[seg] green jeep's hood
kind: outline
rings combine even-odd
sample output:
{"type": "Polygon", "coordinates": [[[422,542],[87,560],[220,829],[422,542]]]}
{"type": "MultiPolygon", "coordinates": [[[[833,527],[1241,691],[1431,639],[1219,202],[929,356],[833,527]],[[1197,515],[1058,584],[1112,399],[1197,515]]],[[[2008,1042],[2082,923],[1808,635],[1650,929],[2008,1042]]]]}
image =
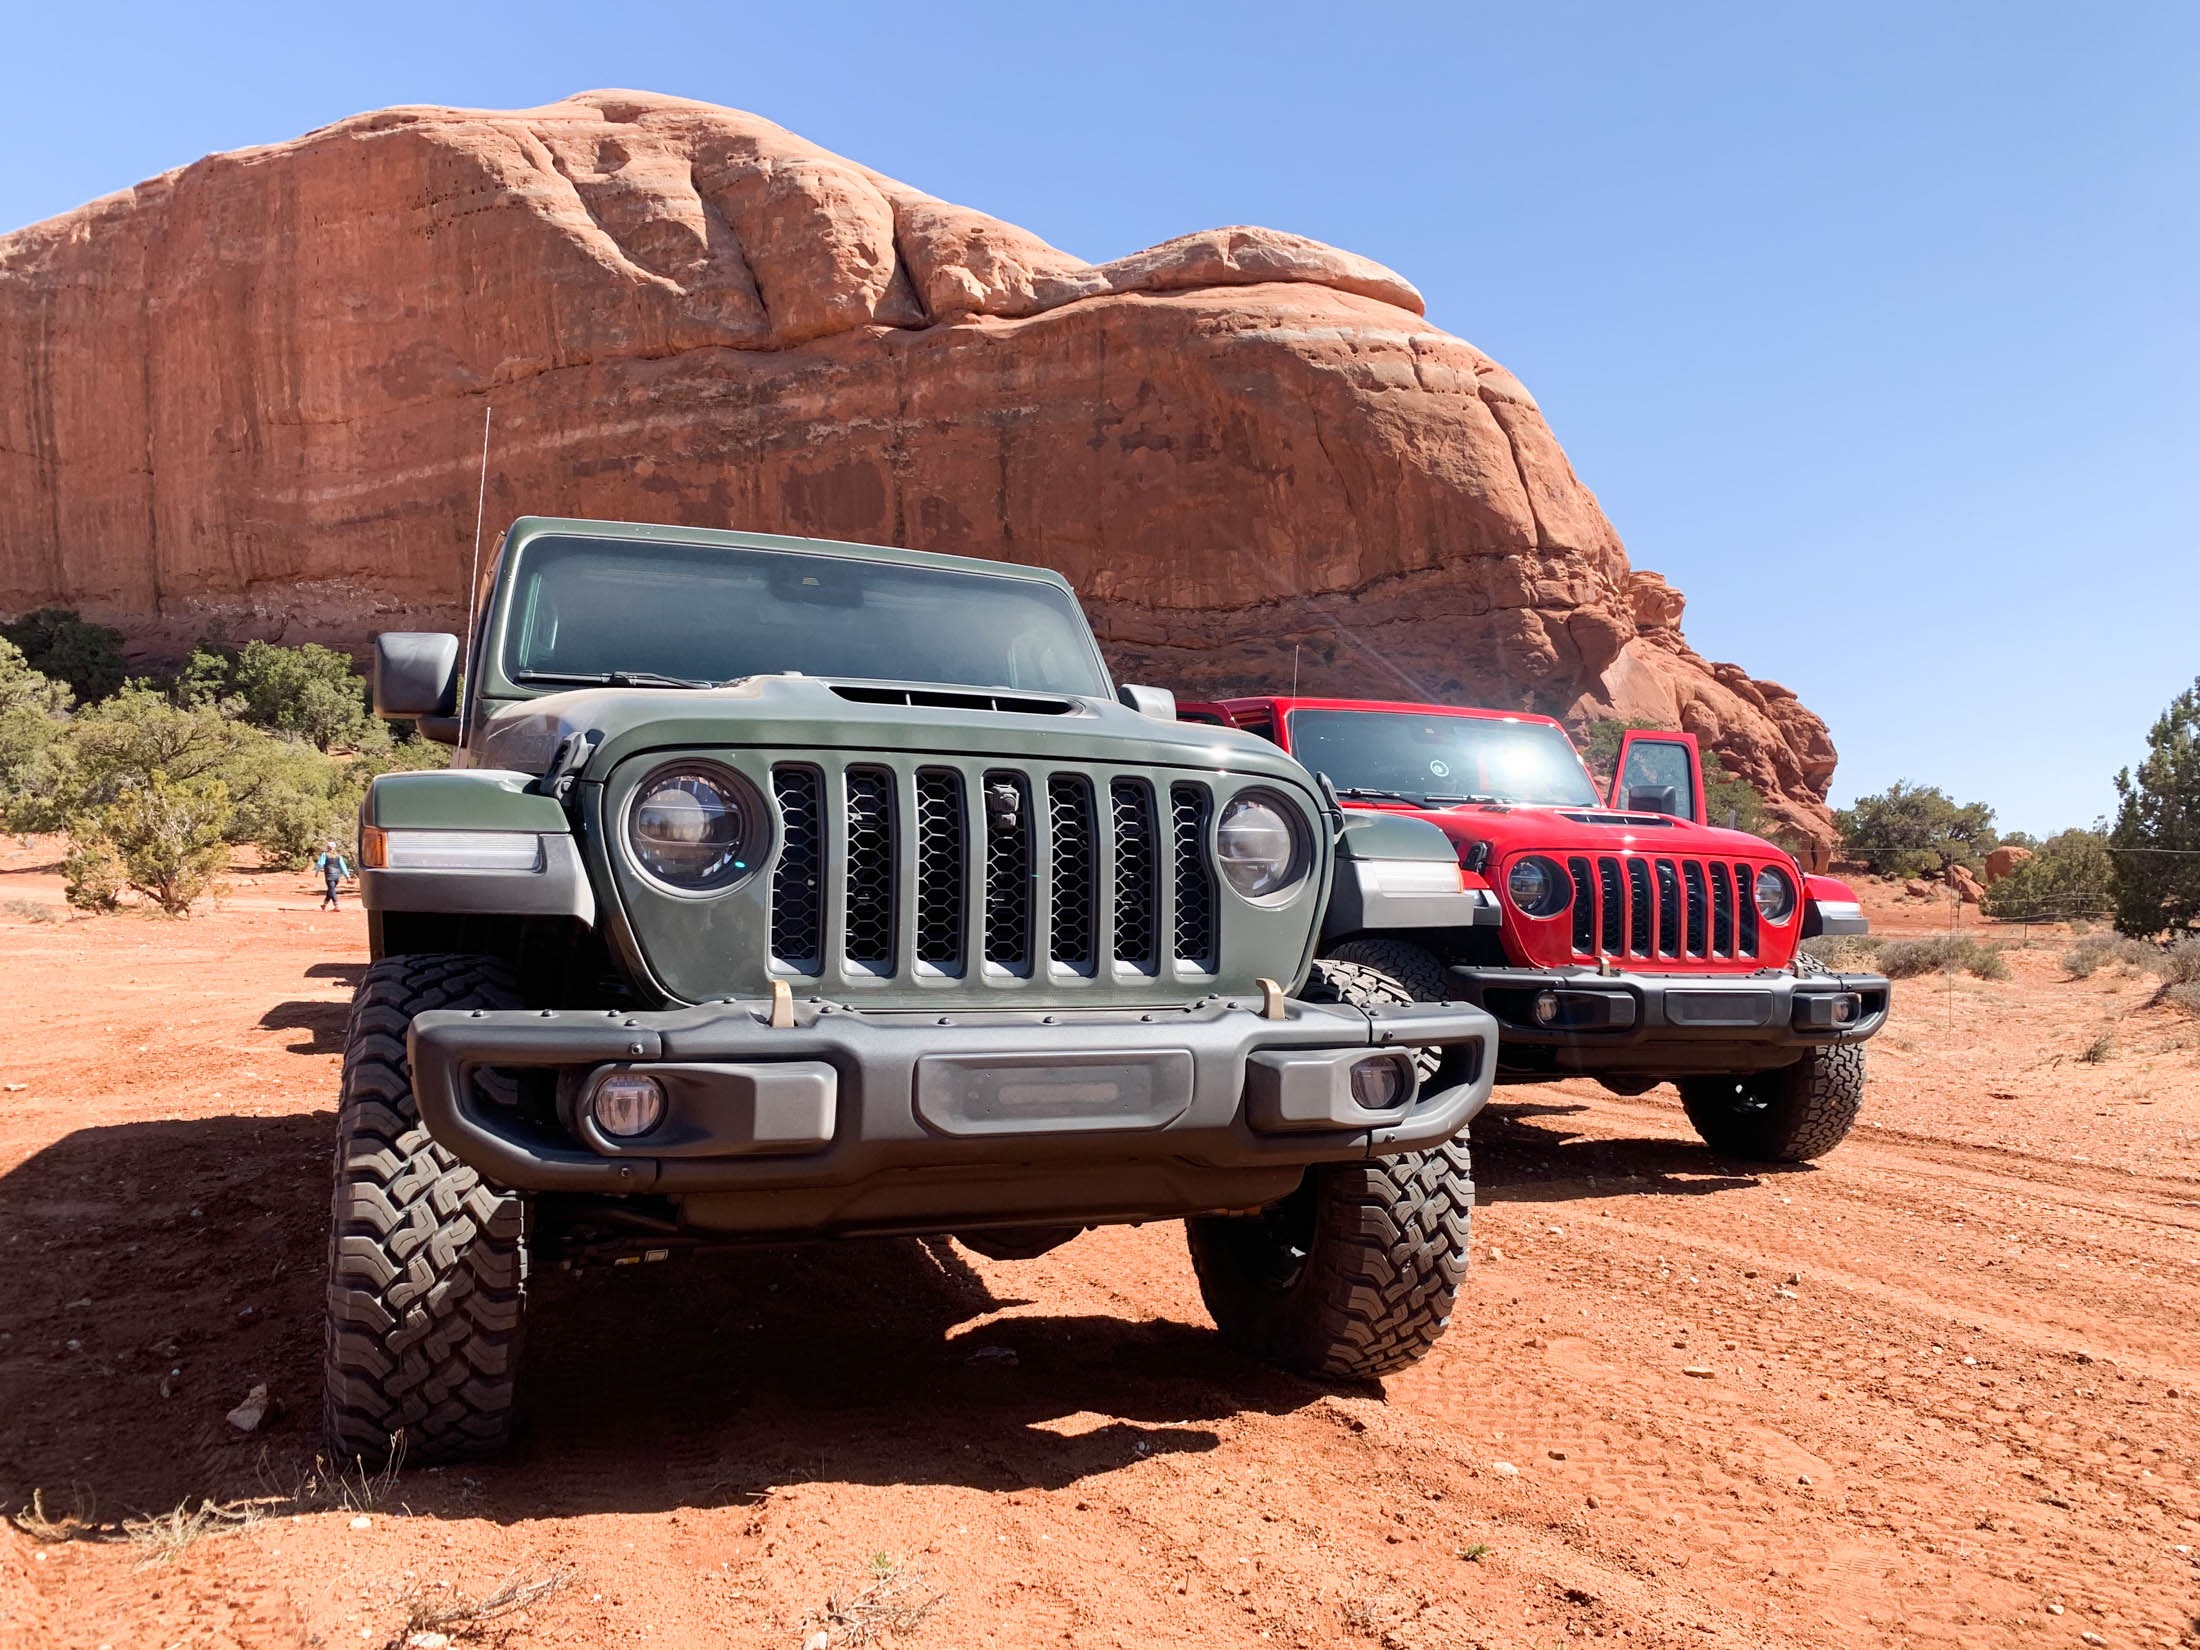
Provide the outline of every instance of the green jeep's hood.
{"type": "Polygon", "coordinates": [[[584,778],[598,781],[622,759],[651,750],[690,750],[713,746],[764,746],[791,751],[869,750],[1012,756],[1176,767],[1265,776],[1315,795],[1311,779],[1292,757],[1258,736],[1208,725],[1154,720],[1113,701],[912,684],[837,681],[795,676],[751,676],[712,690],[589,687],[506,704],[487,714],[471,736],[466,761],[472,766],[540,773],[566,734],[600,735],[584,778]],[[1006,706],[1043,705],[1049,710],[969,708],[974,702],[1006,706]],[[893,694],[916,703],[876,703],[893,694]]]}

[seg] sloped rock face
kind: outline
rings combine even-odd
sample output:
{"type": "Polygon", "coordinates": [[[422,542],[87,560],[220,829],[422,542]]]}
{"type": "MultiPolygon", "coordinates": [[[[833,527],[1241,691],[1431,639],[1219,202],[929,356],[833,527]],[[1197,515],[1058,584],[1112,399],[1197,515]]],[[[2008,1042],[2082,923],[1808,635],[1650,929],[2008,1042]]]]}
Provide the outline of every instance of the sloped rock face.
{"type": "Polygon", "coordinates": [[[1092,266],[1011,225],[923,194],[741,112],[640,93],[602,92],[519,113],[404,108],[358,117],[285,144],[213,157],[0,240],[0,613],[59,602],[123,627],[145,651],[176,650],[207,626],[356,646],[380,628],[455,625],[466,603],[484,406],[494,407],[486,490],[490,532],[518,513],[563,513],[837,536],[1048,564],[1077,583],[1120,673],[1197,694],[1266,688],[1449,700],[1648,721],[1696,730],[1812,841],[1831,844],[1824,794],[1835,758],[1823,724],[1784,689],[1694,655],[1679,635],[1680,594],[1636,571],[1522,384],[1471,345],[1426,323],[1411,285],[1370,260],[1270,229],[1218,229],[1092,266]]]}

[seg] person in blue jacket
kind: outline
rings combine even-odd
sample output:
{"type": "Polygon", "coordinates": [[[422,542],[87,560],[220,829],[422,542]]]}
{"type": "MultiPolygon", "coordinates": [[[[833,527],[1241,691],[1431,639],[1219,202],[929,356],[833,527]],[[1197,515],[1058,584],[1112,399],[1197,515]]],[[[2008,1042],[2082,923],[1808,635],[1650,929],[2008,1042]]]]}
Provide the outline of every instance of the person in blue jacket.
{"type": "Polygon", "coordinates": [[[321,909],[329,910],[339,909],[339,883],[352,875],[351,869],[334,841],[325,843],[323,851],[313,864],[323,875],[325,891],[321,909]]]}

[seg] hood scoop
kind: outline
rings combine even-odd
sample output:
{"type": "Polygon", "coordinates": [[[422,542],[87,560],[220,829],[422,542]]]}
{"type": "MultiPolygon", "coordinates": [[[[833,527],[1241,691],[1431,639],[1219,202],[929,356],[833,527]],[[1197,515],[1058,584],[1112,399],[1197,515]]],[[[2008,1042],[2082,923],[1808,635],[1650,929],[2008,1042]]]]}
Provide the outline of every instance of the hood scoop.
{"type": "Polygon", "coordinates": [[[1601,812],[1563,812],[1560,817],[1579,823],[1598,826],[1615,826],[1673,828],[1678,822],[1668,815],[1601,812]]]}
{"type": "Polygon", "coordinates": [[[1078,704],[1070,699],[994,693],[975,690],[857,686],[833,684],[830,690],[842,699],[859,703],[919,707],[927,707],[1042,715],[1068,715],[1078,713],[1078,704]]]}

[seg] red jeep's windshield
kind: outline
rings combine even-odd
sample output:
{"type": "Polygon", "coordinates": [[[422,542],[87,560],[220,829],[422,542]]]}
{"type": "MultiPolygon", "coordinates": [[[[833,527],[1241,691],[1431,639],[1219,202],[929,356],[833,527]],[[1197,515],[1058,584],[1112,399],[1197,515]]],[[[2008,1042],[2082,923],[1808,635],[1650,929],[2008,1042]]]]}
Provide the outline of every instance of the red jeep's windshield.
{"type": "Polygon", "coordinates": [[[1600,800],[1584,766],[1562,730],[1543,722],[1383,711],[1298,709],[1288,714],[1290,750],[1305,768],[1327,775],[1342,796],[1440,807],[1470,801],[1595,808],[1600,800]]]}

